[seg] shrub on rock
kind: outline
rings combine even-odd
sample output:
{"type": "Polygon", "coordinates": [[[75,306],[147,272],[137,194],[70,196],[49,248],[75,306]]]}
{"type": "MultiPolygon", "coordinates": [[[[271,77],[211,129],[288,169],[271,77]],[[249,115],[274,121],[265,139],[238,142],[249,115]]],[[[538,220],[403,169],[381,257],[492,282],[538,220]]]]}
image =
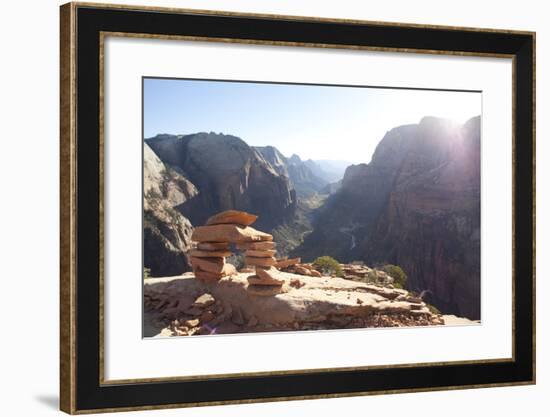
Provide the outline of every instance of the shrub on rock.
{"type": "Polygon", "coordinates": [[[325,274],[333,274],[339,276],[343,275],[339,262],[335,259],[329,256],[322,256],[315,259],[313,263],[313,267],[319,271],[325,274]]]}
{"type": "Polygon", "coordinates": [[[397,288],[404,288],[407,280],[407,275],[400,266],[389,264],[387,264],[380,268],[394,279],[393,285],[397,288]]]}

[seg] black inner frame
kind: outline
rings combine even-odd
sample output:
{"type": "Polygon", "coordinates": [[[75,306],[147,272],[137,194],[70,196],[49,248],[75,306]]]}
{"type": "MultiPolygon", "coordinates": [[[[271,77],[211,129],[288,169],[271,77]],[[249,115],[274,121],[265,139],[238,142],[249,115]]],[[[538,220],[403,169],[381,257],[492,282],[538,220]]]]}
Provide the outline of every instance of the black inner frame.
{"type": "Polygon", "coordinates": [[[76,394],[77,410],[242,400],[308,396],[390,390],[405,390],[495,384],[509,384],[533,381],[533,175],[533,37],[527,34],[487,32],[332,22],[318,22],[261,17],[231,16],[101,8],[77,5],[77,190],[77,290],[76,394]],[[101,31],[259,40],[420,49],[515,55],[515,176],[513,180],[515,191],[514,221],[515,225],[515,275],[515,361],[506,362],[322,372],[263,376],[225,377],[203,380],[105,385],[99,383],[100,358],[99,353],[99,212],[99,43],[101,31]]]}

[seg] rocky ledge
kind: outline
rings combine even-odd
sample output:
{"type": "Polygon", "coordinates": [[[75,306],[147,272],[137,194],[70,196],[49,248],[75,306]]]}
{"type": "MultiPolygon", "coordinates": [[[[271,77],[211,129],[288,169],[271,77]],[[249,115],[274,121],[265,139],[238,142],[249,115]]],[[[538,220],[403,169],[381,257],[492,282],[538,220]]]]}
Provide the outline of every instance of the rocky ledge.
{"type": "Polygon", "coordinates": [[[192,272],[180,276],[161,278],[149,278],[144,281],[144,301],[145,307],[144,336],[179,336],[295,330],[315,330],[353,328],[426,326],[452,324],[474,324],[469,320],[446,322],[446,316],[433,313],[421,299],[413,296],[406,290],[331,277],[314,277],[281,272],[280,276],[284,283],[280,293],[269,297],[259,296],[247,290],[251,273],[241,272],[213,282],[196,279],[192,272]]]}

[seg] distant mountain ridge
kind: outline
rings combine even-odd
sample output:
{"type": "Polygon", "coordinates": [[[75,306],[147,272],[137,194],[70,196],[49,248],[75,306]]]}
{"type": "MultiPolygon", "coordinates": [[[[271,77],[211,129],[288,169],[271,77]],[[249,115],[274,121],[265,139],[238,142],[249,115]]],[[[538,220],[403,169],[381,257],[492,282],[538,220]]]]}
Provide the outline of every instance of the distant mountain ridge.
{"type": "Polygon", "coordinates": [[[263,214],[257,227],[269,230],[293,217],[296,205],[296,194],[287,178],[281,175],[253,148],[236,136],[211,133],[198,133],[189,135],[160,135],[145,141],[163,162],[171,166],[196,186],[199,194],[188,202],[178,206],[178,210],[194,224],[203,224],[209,216],[224,210],[233,209],[263,214]]]}
{"type": "Polygon", "coordinates": [[[321,191],[328,183],[328,182],[314,173],[311,168],[311,164],[307,164],[301,160],[299,156],[295,154],[288,158],[283,155],[274,146],[256,146],[254,147],[279,174],[288,177],[295,190],[299,195],[308,196],[321,191]]]}
{"type": "Polygon", "coordinates": [[[312,171],[315,175],[323,179],[328,183],[336,183],[341,180],[344,176],[346,168],[353,164],[349,161],[337,160],[317,160],[309,159],[304,162],[312,171]]]}

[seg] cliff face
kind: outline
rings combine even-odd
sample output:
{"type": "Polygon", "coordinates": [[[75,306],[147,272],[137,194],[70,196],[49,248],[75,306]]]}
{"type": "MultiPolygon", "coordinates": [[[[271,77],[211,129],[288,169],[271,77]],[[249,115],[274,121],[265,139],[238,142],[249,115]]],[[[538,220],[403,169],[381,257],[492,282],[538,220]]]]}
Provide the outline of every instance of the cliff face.
{"type": "Polygon", "coordinates": [[[293,216],[296,205],[296,196],[287,177],[279,174],[261,155],[258,151],[248,145],[242,140],[234,136],[210,133],[199,133],[185,136],[159,135],[146,141],[163,162],[169,165],[195,185],[198,191],[197,195],[177,206],[178,210],[194,224],[203,224],[212,214],[229,209],[242,210],[260,215],[258,227],[269,231],[293,216]]]}
{"type": "Polygon", "coordinates": [[[348,167],[340,190],[333,194],[317,215],[313,231],[295,253],[309,259],[329,253],[343,262],[360,259],[370,264],[391,263],[402,266],[409,276],[408,288],[419,291],[428,290],[428,300],[444,311],[478,320],[480,313],[480,120],[478,116],[461,126],[442,119],[424,118],[419,125],[403,126],[389,131],[378,146],[370,163],[348,167]]]}
{"type": "Polygon", "coordinates": [[[165,166],[146,143],[144,146],[144,266],[150,269],[151,276],[158,276],[173,275],[190,270],[190,264],[185,253],[190,247],[191,242],[190,238],[193,228],[189,220],[174,208],[195,196],[197,191],[193,184],[173,170],[165,166]]]}
{"type": "Polygon", "coordinates": [[[255,146],[254,148],[274,169],[278,174],[284,176],[288,178],[289,176],[287,165],[288,160],[278,149],[272,146],[255,146]]]}
{"type": "Polygon", "coordinates": [[[409,288],[419,290],[429,290],[428,295],[435,305],[447,312],[476,319],[480,318],[480,120],[476,117],[461,127],[446,125],[437,120],[428,120],[421,124],[419,138],[404,160],[386,205],[382,212],[370,239],[366,239],[360,248],[365,254],[366,259],[387,260],[403,267],[409,275],[409,288]]]}

